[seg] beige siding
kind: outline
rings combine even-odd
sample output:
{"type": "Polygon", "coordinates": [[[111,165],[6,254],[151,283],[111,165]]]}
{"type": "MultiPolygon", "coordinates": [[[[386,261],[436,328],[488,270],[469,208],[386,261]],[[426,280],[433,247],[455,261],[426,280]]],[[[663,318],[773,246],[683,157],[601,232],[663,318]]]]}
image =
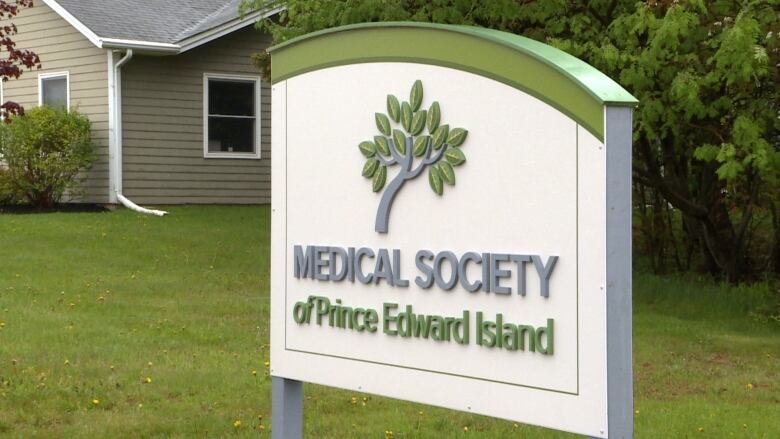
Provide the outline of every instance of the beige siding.
{"type": "Polygon", "coordinates": [[[250,55],[264,49],[270,42],[269,38],[249,27],[180,55],[164,57],[136,56],[122,70],[123,96],[123,182],[124,194],[135,202],[144,204],[209,203],[253,204],[270,202],[270,86],[263,81],[261,95],[261,159],[245,159],[203,158],[203,73],[243,74],[260,75],[250,62],[250,55]]]}
{"type": "Polygon", "coordinates": [[[85,176],[84,187],[84,194],[80,201],[104,203],[108,201],[109,184],[108,177],[108,78],[106,51],[96,47],[74,28],[41,1],[36,1],[33,8],[23,9],[19,15],[11,20],[18,28],[18,35],[14,37],[18,47],[35,51],[41,57],[42,69],[35,71],[25,71],[19,79],[12,79],[2,85],[4,100],[16,102],[29,109],[38,105],[38,75],[47,73],[69,71],[70,81],[71,108],[77,108],[92,120],[93,138],[98,148],[98,159],[85,176]]]}

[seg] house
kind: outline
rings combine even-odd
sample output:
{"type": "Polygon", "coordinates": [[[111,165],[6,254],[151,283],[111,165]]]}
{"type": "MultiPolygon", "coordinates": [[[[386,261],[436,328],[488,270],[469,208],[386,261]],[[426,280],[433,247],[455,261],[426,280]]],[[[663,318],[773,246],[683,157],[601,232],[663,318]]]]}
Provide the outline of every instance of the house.
{"type": "Polygon", "coordinates": [[[32,8],[25,8],[11,21],[18,27],[17,46],[37,52],[43,64],[41,70],[25,71],[21,78],[2,83],[0,100],[17,102],[27,108],[43,104],[76,108],[91,119],[99,158],[86,174],[83,194],[77,201],[96,203],[150,204],[209,203],[246,204],[270,202],[270,88],[253,65],[249,57],[270,45],[270,37],[254,29],[255,21],[278,11],[257,11],[241,17],[238,10],[239,0],[37,0],[32,8]]]}

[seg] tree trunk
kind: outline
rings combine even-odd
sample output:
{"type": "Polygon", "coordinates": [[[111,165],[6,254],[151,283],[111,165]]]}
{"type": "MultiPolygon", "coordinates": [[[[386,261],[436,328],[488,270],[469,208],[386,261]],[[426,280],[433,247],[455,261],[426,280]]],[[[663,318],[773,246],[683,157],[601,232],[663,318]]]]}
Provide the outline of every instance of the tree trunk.
{"type": "Polygon", "coordinates": [[[390,211],[394,200],[399,191],[405,182],[407,177],[406,171],[402,170],[386,188],[381,198],[376,217],[375,226],[375,232],[384,234],[388,232],[390,211]]]}

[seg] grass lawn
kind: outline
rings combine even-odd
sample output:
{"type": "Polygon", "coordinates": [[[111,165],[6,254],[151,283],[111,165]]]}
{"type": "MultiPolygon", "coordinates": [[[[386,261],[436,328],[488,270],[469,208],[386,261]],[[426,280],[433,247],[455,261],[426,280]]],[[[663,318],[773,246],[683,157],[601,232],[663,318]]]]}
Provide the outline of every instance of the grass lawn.
{"type": "MultiPolygon", "coordinates": [[[[174,207],[167,218],[144,216],[130,212],[0,215],[0,437],[217,437],[270,435],[271,386],[268,375],[269,253],[270,214],[268,207],[174,207]]],[[[768,317],[778,313],[768,285],[729,289],[700,280],[639,275],[635,277],[635,425],[637,438],[780,438],[780,324],[768,317]]],[[[436,438],[474,435],[480,437],[576,437],[504,421],[312,385],[305,386],[306,437],[317,438],[436,438]]]]}

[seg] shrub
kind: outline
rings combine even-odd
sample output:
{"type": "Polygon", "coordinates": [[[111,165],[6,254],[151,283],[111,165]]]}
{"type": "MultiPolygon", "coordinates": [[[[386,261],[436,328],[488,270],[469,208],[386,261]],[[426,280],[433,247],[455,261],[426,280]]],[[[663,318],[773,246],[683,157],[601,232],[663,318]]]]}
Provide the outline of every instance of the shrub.
{"type": "Polygon", "coordinates": [[[15,192],[12,188],[10,182],[9,173],[3,162],[2,158],[0,158],[0,205],[16,204],[17,198],[15,192]]]}
{"type": "Polygon", "coordinates": [[[71,196],[79,194],[79,173],[90,167],[96,156],[91,138],[89,119],[75,110],[56,109],[44,106],[35,108],[22,115],[12,117],[7,123],[0,126],[0,152],[7,168],[5,177],[11,193],[21,194],[31,205],[38,207],[50,207],[59,202],[66,190],[71,196]]]}

